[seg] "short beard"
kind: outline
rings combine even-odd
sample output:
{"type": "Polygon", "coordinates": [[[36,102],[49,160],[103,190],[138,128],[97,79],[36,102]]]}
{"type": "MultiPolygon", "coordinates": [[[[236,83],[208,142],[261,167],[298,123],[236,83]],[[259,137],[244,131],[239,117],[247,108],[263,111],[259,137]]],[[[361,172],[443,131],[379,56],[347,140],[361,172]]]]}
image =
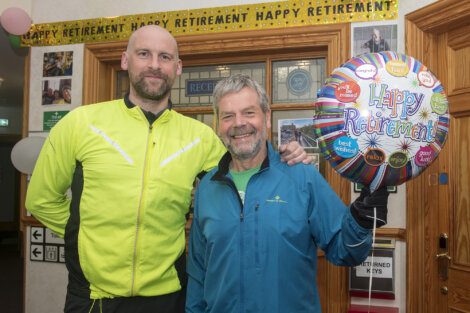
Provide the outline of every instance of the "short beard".
{"type": "Polygon", "coordinates": [[[243,151],[245,152],[240,151],[236,151],[232,145],[228,144],[226,146],[227,149],[230,153],[234,159],[243,160],[248,160],[253,158],[258,154],[261,149],[262,140],[258,140],[260,141],[255,142],[250,151],[243,151]]]}
{"type": "MultiPolygon", "coordinates": [[[[229,140],[226,142],[222,139],[227,149],[230,153],[234,159],[241,160],[248,160],[253,158],[258,154],[261,149],[262,145],[265,140],[262,139],[267,137],[266,136],[266,128],[262,128],[260,139],[252,144],[249,150],[250,151],[240,151],[233,146],[231,145],[229,140]]],[[[229,137],[240,133],[243,133],[244,129],[242,127],[241,129],[237,129],[233,130],[229,133],[229,137]]],[[[255,136],[257,131],[258,130],[255,130],[255,136]]]]}
{"type": "Polygon", "coordinates": [[[132,86],[139,97],[150,100],[156,101],[160,101],[165,98],[170,94],[172,85],[169,81],[168,76],[160,73],[163,80],[161,87],[155,91],[151,91],[144,79],[144,73],[141,75],[139,75],[138,79],[134,82],[131,81],[132,86]]]}

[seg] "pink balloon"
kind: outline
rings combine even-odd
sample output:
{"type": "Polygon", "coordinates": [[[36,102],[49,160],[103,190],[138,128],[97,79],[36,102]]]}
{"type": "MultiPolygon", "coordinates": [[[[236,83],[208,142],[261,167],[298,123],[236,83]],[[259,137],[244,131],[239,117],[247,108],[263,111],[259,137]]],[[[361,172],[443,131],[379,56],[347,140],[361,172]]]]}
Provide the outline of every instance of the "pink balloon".
{"type": "Polygon", "coordinates": [[[16,35],[22,35],[28,32],[31,26],[32,21],[28,14],[22,9],[17,7],[11,7],[4,10],[0,16],[0,20],[1,24],[6,31],[11,34],[16,35]]]}

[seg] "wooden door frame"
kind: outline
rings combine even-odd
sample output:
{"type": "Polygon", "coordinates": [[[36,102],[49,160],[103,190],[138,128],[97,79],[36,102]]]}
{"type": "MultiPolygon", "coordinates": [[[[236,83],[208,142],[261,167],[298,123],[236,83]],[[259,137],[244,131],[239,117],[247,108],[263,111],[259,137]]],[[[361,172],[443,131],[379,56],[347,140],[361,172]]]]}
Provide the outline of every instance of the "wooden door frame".
{"type": "MultiPolygon", "coordinates": [[[[279,29],[224,33],[217,33],[205,35],[177,36],[180,57],[184,62],[210,56],[216,53],[222,53],[226,56],[235,56],[241,53],[252,52],[256,54],[261,54],[265,51],[282,50],[287,48],[299,51],[318,51],[322,50],[327,51],[327,72],[331,72],[335,68],[339,66],[349,58],[350,47],[349,42],[350,24],[341,24],[295,27],[279,29]]],[[[104,90],[110,90],[109,82],[113,80],[113,73],[112,64],[119,60],[126,47],[127,41],[116,41],[118,42],[95,43],[85,45],[84,60],[84,69],[90,69],[85,71],[83,79],[83,104],[100,102],[109,97],[108,93],[103,95],[104,90]]]]}
{"type": "MultiPolygon", "coordinates": [[[[433,257],[437,251],[437,234],[449,227],[441,221],[449,218],[441,216],[447,212],[440,212],[432,209],[431,201],[435,199],[428,195],[440,193],[444,195],[439,197],[438,201],[450,201],[448,194],[451,190],[452,184],[441,186],[430,186],[428,179],[435,177],[441,172],[450,170],[444,162],[439,162],[439,157],[420,177],[407,183],[407,211],[406,215],[407,225],[407,276],[406,291],[407,312],[419,313],[430,312],[431,297],[439,293],[437,279],[437,264],[433,257]]],[[[439,75],[448,95],[449,109],[453,116],[470,111],[470,106],[461,101],[461,92],[452,88],[451,73],[443,72],[448,70],[448,58],[444,58],[439,54],[439,50],[444,48],[438,41],[438,37],[445,32],[469,24],[470,14],[470,1],[443,0],[434,3],[407,15],[405,22],[405,33],[406,53],[421,61],[432,71],[439,69],[444,69],[439,75]]],[[[454,38],[451,44],[457,46],[470,39],[470,34],[466,33],[459,38],[454,38]]],[[[445,146],[443,159],[446,159],[447,150],[445,146]]],[[[443,308],[431,308],[442,312],[443,308]]],[[[449,175],[451,180],[453,175],[449,175]]]]}

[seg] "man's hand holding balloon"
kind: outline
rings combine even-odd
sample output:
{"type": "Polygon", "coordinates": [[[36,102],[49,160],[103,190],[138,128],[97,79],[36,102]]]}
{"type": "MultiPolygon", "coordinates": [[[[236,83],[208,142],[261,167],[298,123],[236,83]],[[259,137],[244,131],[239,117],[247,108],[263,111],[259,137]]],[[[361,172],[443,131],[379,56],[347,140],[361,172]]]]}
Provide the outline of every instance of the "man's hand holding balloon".
{"type": "Polygon", "coordinates": [[[376,214],[375,212],[376,222],[376,228],[383,226],[387,223],[387,216],[388,210],[387,208],[389,192],[385,186],[378,189],[371,193],[368,186],[363,187],[359,197],[352,203],[350,209],[353,216],[359,225],[365,228],[370,229],[374,228],[374,208],[376,208],[376,214]]]}

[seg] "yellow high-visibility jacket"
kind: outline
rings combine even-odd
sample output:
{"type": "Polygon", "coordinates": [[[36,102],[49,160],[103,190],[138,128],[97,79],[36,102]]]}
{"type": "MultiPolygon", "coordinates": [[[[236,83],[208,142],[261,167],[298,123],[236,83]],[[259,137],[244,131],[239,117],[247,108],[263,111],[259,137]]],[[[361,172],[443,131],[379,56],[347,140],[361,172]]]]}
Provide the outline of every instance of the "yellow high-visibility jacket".
{"type": "Polygon", "coordinates": [[[139,106],[128,108],[122,99],[77,108],[69,113],[53,127],[41,151],[28,187],[26,202],[27,209],[41,222],[65,239],[66,264],[69,271],[69,292],[95,299],[112,297],[153,296],[171,293],[180,290],[182,284],[175,263],[184,256],[185,242],[185,217],[190,205],[192,188],[195,177],[200,173],[214,168],[226,150],[212,129],[200,122],[167,108],[151,126],[139,106]],[[68,188],[72,187],[72,199],[66,195],[68,188]]]}

